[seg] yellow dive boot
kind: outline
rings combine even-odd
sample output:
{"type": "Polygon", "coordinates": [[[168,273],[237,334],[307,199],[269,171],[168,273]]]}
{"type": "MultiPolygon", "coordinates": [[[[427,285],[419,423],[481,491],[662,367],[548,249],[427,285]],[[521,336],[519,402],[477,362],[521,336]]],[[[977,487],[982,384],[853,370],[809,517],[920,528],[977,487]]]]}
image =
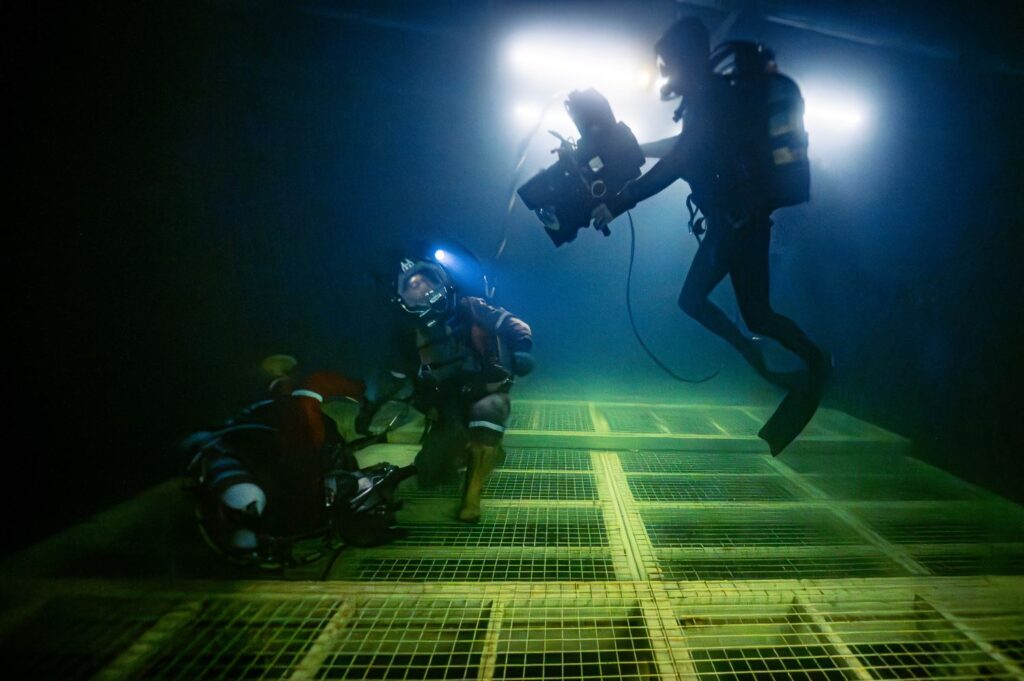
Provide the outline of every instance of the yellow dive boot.
{"type": "Polygon", "coordinates": [[[469,446],[469,464],[467,470],[462,504],[457,517],[464,522],[478,522],[480,517],[480,500],[484,482],[492,471],[504,461],[505,453],[501,445],[485,445],[472,442],[469,446]]]}

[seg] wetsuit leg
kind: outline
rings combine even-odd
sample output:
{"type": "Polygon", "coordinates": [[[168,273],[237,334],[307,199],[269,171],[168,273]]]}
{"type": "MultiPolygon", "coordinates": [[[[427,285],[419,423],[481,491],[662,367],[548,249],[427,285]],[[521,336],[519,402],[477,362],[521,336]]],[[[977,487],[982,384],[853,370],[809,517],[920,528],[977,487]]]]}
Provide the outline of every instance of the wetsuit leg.
{"type": "Polygon", "coordinates": [[[456,409],[443,409],[437,420],[433,421],[423,439],[421,448],[415,458],[418,486],[428,488],[457,480],[457,471],[465,452],[467,433],[456,409]]]}
{"type": "Polygon", "coordinates": [[[765,215],[758,223],[736,233],[736,242],[731,254],[729,273],[736,295],[740,311],[747,326],[753,333],[772,338],[805,361],[813,374],[823,369],[822,364],[826,362],[824,353],[793,320],[776,312],[771,306],[770,295],[769,253],[771,230],[771,220],[765,215]]]}
{"type": "Polygon", "coordinates": [[[774,380],[777,376],[768,370],[759,347],[735,325],[721,309],[709,300],[709,295],[731,269],[737,234],[731,227],[719,224],[708,217],[709,228],[699,247],[686,278],[678,300],[679,307],[688,315],[736,348],[754,369],[768,380],[774,380]]]}
{"type": "Polygon", "coordinates": [[[774,413],[757,434],[768,443],[772,455],[778,455],[799,435],[816,412],[830,363],[827,357],[792,320],[775,312],[770,303],[769,247],[771,222],[767,215],[763,219],[740,232],[730,271],[741,313],[751,331],[773,338],[808,364],[810,380],[807,385],[790,390],[774,413]]]}

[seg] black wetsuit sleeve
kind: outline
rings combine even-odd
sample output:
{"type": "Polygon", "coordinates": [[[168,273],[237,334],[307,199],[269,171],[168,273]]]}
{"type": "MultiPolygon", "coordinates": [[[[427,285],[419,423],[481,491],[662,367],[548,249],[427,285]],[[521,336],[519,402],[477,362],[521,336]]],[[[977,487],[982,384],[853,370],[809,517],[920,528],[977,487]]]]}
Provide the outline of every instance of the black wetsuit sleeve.
{"type": "Polygon", "coordinates": [[[656,163],[654,167],[642,176],[626,184],[621,191],[606,202],[607,207],[613,215],[617,216],[634,207],[640,202],[658,193],[682,177],[687,164],[687,154],[688,143],[686,134],[680,136],[671,152],[656,163]]]}
{"type": "Polygon", "coordinates": [[[533,344],[531,328],[528,324],[503,308],[495,308],[482,299],[478,298],[465,298],[463,303],[471,321],[486,330],[494,333],[505,341],[512,352],[531,352],[533,344]]]}

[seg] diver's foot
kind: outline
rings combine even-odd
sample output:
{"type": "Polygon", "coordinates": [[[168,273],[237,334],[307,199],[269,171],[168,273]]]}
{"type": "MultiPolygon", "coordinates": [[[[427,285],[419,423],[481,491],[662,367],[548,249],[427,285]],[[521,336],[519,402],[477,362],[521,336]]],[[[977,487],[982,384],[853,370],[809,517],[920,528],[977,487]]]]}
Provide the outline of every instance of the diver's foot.
{"type": "Polygon", "coordinates": [[[818,394],[805,391],[792,391],[787,394],[774,413],[759,431],[757,435],[768,444],[772,456],[777,456],[802,432],[817,410],[820,398],[818,394]]]}
{"type": "Polygon", "coordinates": [[[479,504],[473,504],[466,502],[460,509],[457,516],[460,521],[470,523],[477,523],[480,519],[481,513],[479,504]]]}
{"type": "Polygon", "coordinates": [[[763,378],[774,385],[787,391],[803,389],[807,383],[803,371],[774,371],[768,367],[761,344],[761,338],[754,337],[749,339],[739,348],[743,357],[754,370],[763,378]]]}

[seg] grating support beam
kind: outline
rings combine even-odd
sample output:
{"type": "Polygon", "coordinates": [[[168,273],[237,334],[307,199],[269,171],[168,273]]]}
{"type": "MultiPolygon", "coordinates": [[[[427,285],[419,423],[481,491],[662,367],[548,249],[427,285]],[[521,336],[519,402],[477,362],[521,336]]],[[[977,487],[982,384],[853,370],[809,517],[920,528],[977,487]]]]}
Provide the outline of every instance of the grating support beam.
{"type": "Polygon", "coordinates": [[[846,667],[858,681],[871,681],[875,678],[864,666],[856,655],[841,638],[822,614],[807,599],[797,595],[794,603],[809,616],[811,620],[819,629],[829,645],[835,650],[846,667]]]}
{"type": "Polygon", "coordinates": [[[347,599],[339,603],[336,611],[324,627],[308,651],[295,667],[289,677],[289,681],[311,681],[316,679],[319,671],[332,652],[337,642],[342,638],[344,628],[352,617],[355,609],[354,604],[347,599]]]}
{"type": "Polygon", "coordinates": [[[131,678],[140,670],[180,631],[191,623],[202,610],[203,600],[190,600],[162,617],[104,669],[99,672],[93,677],[93,681],[117,681],[131,678]]]}
{"type": "Polygon", "coordinates": [[[1010,675],[1018,679],[1024,679],[1024,668],[1014,660],[1001,652],[972,629],[970,625],[963,619],[949,611],[929,601],[930,606],[941,615],[960,633],[999,663],[1010,675]]]}
{"type": "Polygon", "coordinates": [[[827,495],[776,458],[772,457],[769,461],[770,465],[789,481],[803,490],[811,497],[819,500],[861,536],[884,552],[893,560],[911,573],[917,575],[929,575],[933,572],[919,563],[905,551],[885,539],[861,520],[840,505],[830,500],[827,495]]]}

